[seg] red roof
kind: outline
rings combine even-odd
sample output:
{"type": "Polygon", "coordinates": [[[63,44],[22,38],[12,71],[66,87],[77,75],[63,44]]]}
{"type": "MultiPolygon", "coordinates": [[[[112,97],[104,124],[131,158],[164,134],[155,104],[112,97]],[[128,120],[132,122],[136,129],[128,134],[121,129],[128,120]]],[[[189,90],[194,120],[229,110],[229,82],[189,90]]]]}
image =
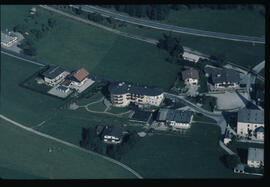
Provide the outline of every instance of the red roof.
{"type": "Polygon", "coordinates": [[[73,75],[74,78],[80,82],[86,78],[89,74],[84,68],[80,68],[82,69],[77,70],[73,75]]]}

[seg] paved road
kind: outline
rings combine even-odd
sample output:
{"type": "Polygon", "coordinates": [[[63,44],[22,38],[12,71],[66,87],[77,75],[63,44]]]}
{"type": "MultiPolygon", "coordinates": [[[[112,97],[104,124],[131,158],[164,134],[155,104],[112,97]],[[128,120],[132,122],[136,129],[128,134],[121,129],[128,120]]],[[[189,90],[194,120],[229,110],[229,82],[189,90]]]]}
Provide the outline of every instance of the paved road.
{"type": "Polygon", "coordinates": [[[35,61],[25,58],[27,57],[22,57],[21,55],[5,49],[5,51],[2,47],[1,49],[1,53],[8,55],[12,57],[14,57],[21,60],[37,65],[41,66],[45,66],[48,64],[41,62],[35,61]]]}
{"type": "Polygon", "coordinates": [[[98,7],[86,5],[69,5],[74,8],[78,8],[81,7],[81,11],[82,10],[86,12],[95,12],[100,14],[106,17],[111,17],[115,19],[127,22],[134,24],[152,28],[169,31],[176,32],[193,35],[207,37],[223,39],[237,41],[253,43],[256,43],[265,44],[265,38],[259,37],[246,36],[231,34],[215,32],[201,30],[184,27],[180,27],[172,25],[163,24],[151,21],[136,18],[128,16],[126,16],[116,13],[108,11],[98,7]]]}
{"type": "Polygon", "coordinates": [[[258,74],[265,66],[265,60],[263,61],[257,65],[252,69],[253,72],[258,74]]]}
{"type": "Polygon", "coordinates": [[[79,150],[102,158],[114,163],[124,168],[133,174],[140,179],[142,179],[142,176],[140,175],[132,169],[127,166],[123,164],[122,163],[110,158],[99,154],[92,151],[87,150],[75,145],[65,141],[59,139],[46,134],[42,133],[31,128],[25,126],[4,116],[0,114],[0,118],[9,122],[25,130],[33,133],[46,138],[49,139],[53,140],[60,143],[64,144],[68,146],[79,150]]]}

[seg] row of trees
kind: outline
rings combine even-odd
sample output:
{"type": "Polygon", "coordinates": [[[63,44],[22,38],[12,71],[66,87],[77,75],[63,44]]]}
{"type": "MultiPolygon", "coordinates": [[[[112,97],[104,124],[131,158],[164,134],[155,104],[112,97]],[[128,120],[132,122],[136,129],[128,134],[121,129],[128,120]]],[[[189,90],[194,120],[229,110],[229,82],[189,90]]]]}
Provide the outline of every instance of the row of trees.
{"type": "Polygon", "coordinates": [[[92,128],[82,128],[82,138],[80,142],[80,146],[82,147],[90,150],[110,157],[117,160],[120,160],[122,156],[126,153],[131,149],[132,149],[138,140],[138,135],[134,132],[128,132],[128,134],[124,135],[122,142],[119,144],[108,144],[104,143],[102,136],[96,134],[96,130],[92,128]]]}
{"type": "Polygon", "coordinates": [[[106,8],[115,8],[116,11],[128,13],[130,16],[139,17],[147,17],[152,20],[162,20],[166,19],[170,12],[170,10],[194,9],[203,8],[209,8],[215,10],[237,9],[242,10],[257,10],[263,15],[265,15],[265,9],[262,5],[246,4],[161,4],[137,5],[133,5],[129,4],[131,5],[100,5],[101,7],[106,8]]]}

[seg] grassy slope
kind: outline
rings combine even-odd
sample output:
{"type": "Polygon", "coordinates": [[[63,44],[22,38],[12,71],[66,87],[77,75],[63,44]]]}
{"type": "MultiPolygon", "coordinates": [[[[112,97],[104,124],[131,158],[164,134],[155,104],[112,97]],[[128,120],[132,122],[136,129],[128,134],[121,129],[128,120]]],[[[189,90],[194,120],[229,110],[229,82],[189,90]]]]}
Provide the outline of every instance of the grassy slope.
{"type": "Polygon", "coordinates": [[[64,179],[75,178],[134,178],[134,175],[126,171],[125,169],[103,159],[75,149],[48,139],[39,136],[21,129],[1,119],[0,129],[1,127],[0,136],[0,166],[5,167],[32,175],[41,176],[41,177],[55,179],[60,178],[64,179]],[[56,148],[52,153],[48,152],[49,147],[56,148]]]}
{"type": "Polygon", "coordinates": [[[171,11],[169,15],[168,20],[162,22],[175,25],[180,26],[211,31],[227,33],[242,35],[253,36],[257,36],[261,37],[261,36],[265,35],[265,19],[258,11],[242,10],[213,10],[206,8],[202,9],[184,10],[175,11],[171,11]]]}
{"type": "MultiPolygon", "coordinates": [[[[126,80],[143,84],[156,85],[166,89],[173,83],[178,70],[178,66],[166,63],[164,59],[167,55],[166,51],[161,51],[157,48],[149,44],[139,41],[122,37],[103,30],[99,29],[56,15],[57,25],[55,29],[45,38],[39,42],[37,46],[38,50],[37,58],[45,61],[68,66],[74,68],[85,67],[89,72],[109,79],[120,80],[126,80]]],[[[44,10],[40,10],[43,16],[48,16],[48,12],[44,10]]]]}
{"type": "Polygon", "coordinates": [[[50,115],[51,115],[55,112],[56,108],[64,103],[64,101],[60,99],[38,93],[19,86],[19,84],[34,73],[40,69],[40,67],[36,65],[20,60],[1,54],[1,102],[1,106],[0,110],[2,114],[6,115],[11,118],[17,120],[22,123],[31,126],[40,123],[44,120],[48,119],[50,115]]]}
{"type": "Polygon", "coordinates": [[[1,29],[6,29],[12,30],[15,25],[20,23],[24,21],[22,20],[28,15],[28,11],[32,8],[32,5],[22,5],[18,6],[10,5],[1,5],[1,29]]]}
{"type": "MultiPolygon", "coordinates": [[[[262,61],[265,57],[265,46],[260,44],[253,45],[249,43],[232,41],[219,39],[203,37],[195,36],[185,34],[175,33],[171,35],[180,37],[182,45],[198,51],[208,55],[216,55],[214,56],[223,55],[227,58],[226,59],[232,62],[246,67],[250,66],[252,67],[256,65],[262,61]]],[[[168,32],[157,30],[146,28],[139,28],[136,26],[128,24],[127,27],[118,27],[119,30],[146,37],[157,39],[157,40],[163,38],[163,33],[169,34],[168,32]]]]}
{"type": "MultiPolygon", "coordinates": [[[[235,9],[227,10],[214,10],[208,8],[194,9],[184,9],[176,11],[171,9],[169,15],[166,20],[159,21],[159,22],[178,26],[183,27],[188,27],[192,28],[217,32],[221,32],[241,35],[254,36],[260,36],[265,35],[265,19],[257,10],[253,11],[249,10],[239,10],[235,9]]],[[[130,16],[126,13],[117,11],[113,8],[106,9],[119,14],[130,16]]],[[[144,19],[149,20],[146,16],[144,19]]],[[[154,21],[153,19],[149,21],[154,21]]]]}
{"type": "Polygon", "coordinates": [[[140,142],[136,144],[132,151],[125,155],[122,162],[129,164],[130,166],[139,171],[147,178],[252,178],[252,176],[234,174],[232,171],[226,168],[219,159],[225,152],[218,146],[219,133],[220,129],[216,126],[196,123],[197,124],[192,124],[190,131],[184,135],[173,136],[171,135],[156,135],[144,137],[140,142]]]}

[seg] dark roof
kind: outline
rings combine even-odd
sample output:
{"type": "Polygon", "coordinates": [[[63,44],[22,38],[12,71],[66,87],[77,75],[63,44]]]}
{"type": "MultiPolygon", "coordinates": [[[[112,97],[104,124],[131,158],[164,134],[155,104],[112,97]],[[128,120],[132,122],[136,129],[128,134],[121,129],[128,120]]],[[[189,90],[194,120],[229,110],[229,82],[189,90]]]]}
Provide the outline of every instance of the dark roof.
{"type": "Polygon", "coordinates": [[[264,127],[261,126],[257,128],[256,127],[255,132],[264,132],[264,127]]]}
{"type": "Polygon", "coordinates": [[[140,110],[136,110],[132,117],[131,116],[131,120],[143,121],[146,122],[149,118],[152,112],[142,111],[140,110]]]}
{"type": "Polygon", "coordinates": [[[264,124],[264,112],[263,110],[249,109],[245,108],[238,111],[238,122],[251,123],[264,124]]]}
{"type": "Polygon", "coordinates": [[[65,80],[65,81],[61,83],[61,85],[68,86],[70,85],[71,81],[72,80],[65,80]]]}
{"type": "Polygon", "coordinates": [[[56,88],[64,91],[65,91],[69,88],[66,87],[61,85],[58,87],[56,88]]]}
{"type": "Polygon", "coordinates": [[[158,114],[157,119],[161,121],[175,121],[181,123],[189,123],[192,115],[194,113],[191,111],[180,110],[164,109],[159,109],[159,110],[158,114]]]}
{"type": "Polygon", "coordinates": [[[110,93],[113,94],[123,94],[128,93],[142,95],[153,96],[157,96],[163,93],[163,91],[161,88],[155,87],[139,86],[132,84],[128,84],[124,82],[118,82],[114,83],[111,83],[108,88],[110,93]]]}
{"type": "Polygon", "coordinates": [[[122,128],[121,128],[117,126],[106,126],[103,131],[103,136],[107,135],[108,136],[113,136],[119,138],[121,137],[123,129],[122,131],[122,128]]]}
{"type": "Polygon", "coordinates": [[[190,78],[195,79],[199,79],[199,74],[197,70],[193,69],[189,69],[189,70],[182,71],[182,79],[185,80],[190,78]]]}
{"type": "Polygon", "coordinates": [[[205,67],[204,69],[205,73],[209,74],[210,78],[211,77],[213,84],[227,82],[235,83],[241,81],[239,72],[236,71],[231,69],[223,69],[219,68],[205,67]]]}
{"type": "Polygon", "coordinates": [[[62,67],[60,66],[50,65],[48,69],[42,73],[42,75],[50,79],[54,79],[55,78],[59,75],[65,71],[67,71],[62,67]]]}

